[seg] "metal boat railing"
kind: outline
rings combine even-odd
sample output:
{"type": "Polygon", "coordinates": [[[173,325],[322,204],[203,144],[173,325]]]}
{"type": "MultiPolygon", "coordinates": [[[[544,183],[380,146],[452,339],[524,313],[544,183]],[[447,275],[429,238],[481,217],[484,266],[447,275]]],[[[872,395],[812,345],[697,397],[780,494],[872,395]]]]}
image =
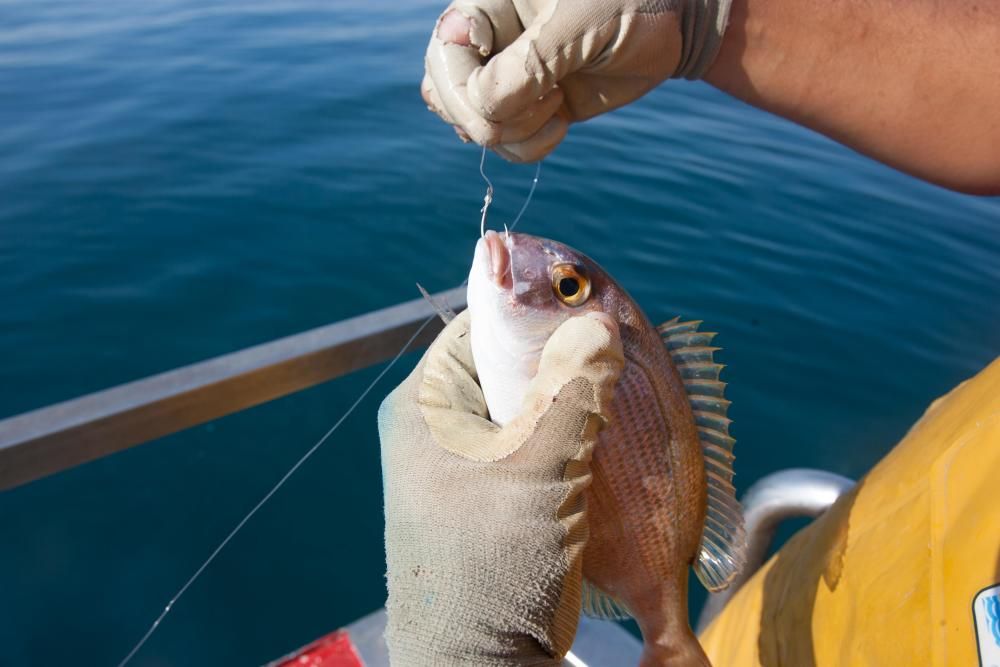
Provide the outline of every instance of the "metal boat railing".
{"type": "MultiPolygon", "coordinates": [[[[412,350],[427,346],[443,327],[430,300],[457,311],[465,308],[465,289],[460,287],[422,299],[417,299],[46,407],[0,421],[0,492],[87,462],[293,393],[394,357],[413,335],[412,350]],[[430,317],[431,324],[419,330],[430,317]]],[[[818,516],[855,482],[823,471],[796,469],[771,474],[755,483],[743,497],[749,544],[748,565],[740,579],[723,593],[710,596],[698,623],[703,629],[747,579],[763,564],[779,522],[793,517],[818,516]]]]}
{"type": "MultiPolygon", "coordinates": [[[[413,350],[428,345],[442,327],[431,304],[424,299],[415,300],[376,311],[57,404],[0,421],[0,490],[5,490],[84,463],[295,392],[392,358],[428,318],[436,317],[413,342],[413,350]]],[[[456,311],[465,308],[465,288],[456,288],[430,297],[456,311]]]]}

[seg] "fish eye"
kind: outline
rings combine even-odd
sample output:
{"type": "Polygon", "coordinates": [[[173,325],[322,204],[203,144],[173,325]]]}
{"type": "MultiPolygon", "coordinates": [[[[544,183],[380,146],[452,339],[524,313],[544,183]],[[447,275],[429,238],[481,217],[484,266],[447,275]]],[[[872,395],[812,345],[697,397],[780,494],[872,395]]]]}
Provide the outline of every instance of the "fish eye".
{"type": "Polygon", "coordinates": [[[590,293],[590,282],[583,267],[571,264],[557,264],[552,271],[552,287],[557,298],[562,302],[570,306],[580,306],[588,300],[590,293]]]}

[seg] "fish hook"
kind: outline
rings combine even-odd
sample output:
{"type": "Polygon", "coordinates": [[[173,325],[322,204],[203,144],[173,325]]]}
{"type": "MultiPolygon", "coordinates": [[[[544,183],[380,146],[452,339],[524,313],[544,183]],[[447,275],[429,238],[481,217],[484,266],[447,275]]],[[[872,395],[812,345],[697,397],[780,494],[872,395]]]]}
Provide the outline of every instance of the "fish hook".
{"type": "Polygon", "coordinates": [[[481,238],[485,236],[485,228],[488,210],[493,200],[494,189],[492,183],[485,173],[484,168],[487,148],[483,146],[479,168],[480,174],[487,185],[487,190],[484,199],[484,204],[481,210],[481,224],[480,226],[481,238]]]}

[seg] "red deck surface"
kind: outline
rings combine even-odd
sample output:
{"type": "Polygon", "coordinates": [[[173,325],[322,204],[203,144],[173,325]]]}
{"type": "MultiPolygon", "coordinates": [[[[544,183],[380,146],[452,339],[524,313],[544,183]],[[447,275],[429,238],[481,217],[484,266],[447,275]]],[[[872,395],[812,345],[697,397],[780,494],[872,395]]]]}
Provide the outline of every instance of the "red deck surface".
{"type": "Polygon", "coordinates": [[[365,667],[355,651],[349,635],[346,631],[339,630],[329,634],[305,647],[295,654],[278,663],[278,667],[365,667]]]}

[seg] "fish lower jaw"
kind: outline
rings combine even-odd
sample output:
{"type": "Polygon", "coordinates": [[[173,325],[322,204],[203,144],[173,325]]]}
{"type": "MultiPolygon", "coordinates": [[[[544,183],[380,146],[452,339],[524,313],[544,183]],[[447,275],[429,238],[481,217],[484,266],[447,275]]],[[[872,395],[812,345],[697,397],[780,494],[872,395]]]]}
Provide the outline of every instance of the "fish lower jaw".
{"type": "Polygon", "coordinates": [[[519,413],[523,405],[533,374],[520,373],[510,366],[491,364],[487,367],[477,368],[487,405],[492,421],[501,426],[505,425],[519,413]]]}
{"type": "Polygon", "coordinates": [[[509,341],[504,341],[502,335],[497,335],[501,330],[487,322],[477,323],[474,317],[471,345],[479,381],[493,422],[501,426],[510,421],[521,409],[527,389],[537,370],[537,361],[531,365],[519,352],[509,349],[509,341]]]}

